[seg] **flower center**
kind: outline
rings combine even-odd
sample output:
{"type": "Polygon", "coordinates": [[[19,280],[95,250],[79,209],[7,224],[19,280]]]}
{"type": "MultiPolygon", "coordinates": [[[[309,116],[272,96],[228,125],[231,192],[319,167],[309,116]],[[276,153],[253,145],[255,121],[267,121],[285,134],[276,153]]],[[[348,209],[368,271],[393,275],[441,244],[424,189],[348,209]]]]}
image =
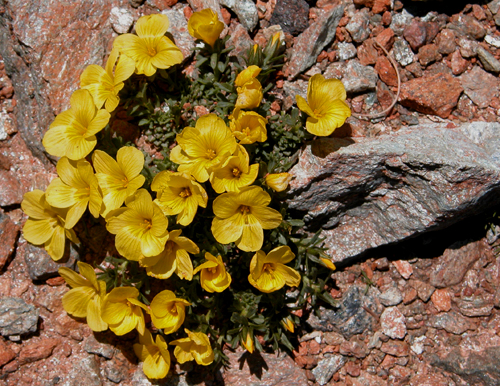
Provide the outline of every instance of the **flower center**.
{"type": "Polygon", "coordinates": [[[177,315],[178,314],[176,305],[174,304],[176,303],[173,303],[170,309],[170,313],[174,315],[177,315]]]}
{"type": "Polygon", "coordinates": [[[240,169],[236,167],[235,166],[232,170],[232,173],[235,178],[239,178],[240,177],[242,173],[240,169]]]}
{"type": "Polygon", "coordinates": [[[148,47],[147,50],[148,55],[150,55],[152,57],[156,55],[157,53],[156,49],[152,47],[148,47]]]}
{"type": "Polygon", "coordinates": [[[251,129],[248,127],[247,127],[243,129],[242,132],[244,134],[247,136],[250,136],[251,132],[251,129]]]}
{"type": "Polygon", "coordinates": [[[217,272],[217,267],[210,267],[212,268],[208,268],[208,271],[213,274],[216,274],[217,272]]]}
{"type": "Polygon", "coordinates": [[[241,205],[239,208],[240,211],[242,215],[246,215],[250,213],[250,207],[245,205],[241,205]]]}
{"type": "Polygon", "coordinates": [[[143,222],[143,226],[145,230],[148,230],[152,228],[152,221],[148,219],[144,219],[143,222]]]}
{"type": "Polygon", "coordinates": [[[212,149],[207,149],[206,153],[206,157],[211,160],[213,160],[216,156],[216,152],[212,149]]]}
{"type": "Polygon", "coordinates": [[[183,188],[179,194],[180,197],[185,198],[190,197],[192,194],[191,190],[187,187],[186,187],[184,188],[183,188]]]}
{"type": "Polygon", "coordinates": [[[174,242],[173,242],[169,240],[170,241],[167,241],[165,248],[165,253],[167,254],[171,254],[174,248],[174,242]]]}
{"type": "Polygon", "coordinates": [[[265,263],[263,266],[263,271],[265,271],[267,273],[272,275],[274,273],[275,269],[274,264],[270,263],[265,263]]]}
{"type": "Polygon", "coordinates": [[[322,110],[314,109],[313,112],[316,117],[317,118],[321,118],[323,115],[324,114],[320,111],[322,110]]]}

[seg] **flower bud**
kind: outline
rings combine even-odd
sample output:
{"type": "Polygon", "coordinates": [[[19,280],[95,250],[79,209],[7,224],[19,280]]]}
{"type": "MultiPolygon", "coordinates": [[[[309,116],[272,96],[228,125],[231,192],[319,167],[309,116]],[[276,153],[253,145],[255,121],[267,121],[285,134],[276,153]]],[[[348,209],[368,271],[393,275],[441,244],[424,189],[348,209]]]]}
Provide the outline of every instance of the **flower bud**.
{"type": "Polygon", "coordinates": [[[248,51],[248,55],[247,66],[256,65],[254,66],[262,67],[263,62],[262,51],[262,50],[258,44],[254,44],[248,51]]]}
{"type": "Polygon", "coordinates": [[[273,189],[278,192],[281,192],[287,189],[289,183],[293,176],[291,174],[287,173],[280,173],[276,174],[268,174],[265,178],[266,184],[273,189]]]}
{"type": "Polygon", "coordinates": [[[268,60],[279,55],[282,45],[283,41],[281,38],[282,32],[276,32],[266,45],[263,52],[265,58],[268,60]]]}
{"type": "Polygon", "coordinates": [[[208,8],[201,11],[193,13],[188,22],[188,30],[190,35],[197,39],[201,39],[206,43],[213,47],[216,40],[219,38],[220,34],[224,28],[224,24],[218,18],[217,13],[208,8]]]}
{"type": "Polygon", "coordinates": [[[326,258],[320,257],[321,262],[328,268],[332,270],[336,270],[336,266],[334,265],[332,261],[326,258]]]}
{"type": "Polygon", "coordinates": [[[285,329],[292,333],[294,332],[294,324],[290,318],[288,317],[286,318],[284,318],[281,322],[282,324],[285,329]]]}
{"type": "Polygon", "coordinates": [[[246,350],[252,354],[254,350],[254,345],[253,338],[250,334],[249,332],[248,332],[244,341],[242,339],[241,343],[245,348],[246,350]]]}

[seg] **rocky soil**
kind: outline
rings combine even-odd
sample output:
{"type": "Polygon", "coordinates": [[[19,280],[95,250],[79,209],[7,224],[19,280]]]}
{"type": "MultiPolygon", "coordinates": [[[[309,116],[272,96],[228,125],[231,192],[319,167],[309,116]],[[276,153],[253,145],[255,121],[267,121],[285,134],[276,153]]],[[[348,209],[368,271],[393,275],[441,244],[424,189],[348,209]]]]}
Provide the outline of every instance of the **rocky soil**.
{"type": "MultiPolygon", "coordinates": [[[[26,218],[19,207],[24,193],[36,188],[45,189],[55,175],[54,160],[42,151],[41,138],[56,114],[69,107],[69,96],[78,86],[78,77],[87,64],[102,64],[114,35],[127,32],[141,15],[161,11],[170,16],[172,36],[187,56],[194,43],[187,33],[186,20],[193,11],[209,6],[218,12],[228,27],[238,54],[255,42],[263,44],[280,26],[286,37],[288,63],[275,82],[282,97],[276,109],[286,109],[293,103],[296,92],[305,95],[308,77],[317,73],[343,80],[354,115],[331,137],[305,145],[294,171],[295,177],[289,197],[291,207],[305,216],[306,230],[316,231],[321,223],[325,244],[338,265],[331,295],[339,301],[339,309],[324,309],[321,315],[302,314],[306,327],[294,353],[249,354],[240,349],[226,352],[232,365],[213,374],[192,364],[173,364],[170,376],[159,385],[335,385],[344,386],[421,385],[500,385],[500,221],[491,216],[500,203],[500,107],[498,75],[500,71],[500,1],[456,2],[380,0],[187,0],[89,0],[85,2],[0,0],[0,385],[88,385],[150,385],[132,351],[133,333],[118,341],[112,333],[92,333],[86,325],[66,315],[60,301],[67,289],[57,272],[57,266],[44,251],[26,243],[20,230],[26,218]],[[360,114],[373,114],[387,108],[397,96],[398,102],[388,116],[363,121],[360,114]],[[385,47],[396,60],[401,83],[399,97],[397,73],[379,46],[385,47]]],[[[73,268],[79,256],[73,249],[63,264],[73,268]]]]}

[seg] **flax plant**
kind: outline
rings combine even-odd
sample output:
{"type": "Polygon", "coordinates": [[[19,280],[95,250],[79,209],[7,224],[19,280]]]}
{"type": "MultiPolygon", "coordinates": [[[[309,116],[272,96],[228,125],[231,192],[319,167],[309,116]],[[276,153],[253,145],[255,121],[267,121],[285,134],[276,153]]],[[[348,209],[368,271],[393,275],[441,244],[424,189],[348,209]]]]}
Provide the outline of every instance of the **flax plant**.
{"type": "Polygon", "coordinates": [[[70,288],[61,298],[65,311],[76,318],[84,318],[93,332],[109,330],[119,337],[137,330],[130,338],[145,375],[151,379],[164,379],[170,371],[171,351],[180,365],[190,360],[214,370],[229,363],[223,347],[244,347],[250,354],[270,349],[294,351],[304,330],[305,315],[321,312],[322,307],[337,306],[331,295],[333,262],[323,246],[318,224],[304,224],[303,215],[288,212],[284,194],[293,178],[292,168],[306,140],[329,135],[351,115],[342,83],[319,74],[310,77],[306,99],[296,96],[297,106],[286,107],[272,89],[282,77],[285,45],[282,32],[278,31],[263,45],[253,44],[246,55],[234,55],[225,25],[214,11],[207,9],[192,13],[186,29],[197,42],[193,57],[185,58],[169,36],[169,17],[158,13],[140,17],[133,32],[116,37],[104,68],[93,63],[80,74],[80,88],[71,95],[69,109],[57,115],[42,140],[48,153],[59,158],[56,177],[44,192],[38,189],[25,194],[21,207],[28,217],[23,228],[24,237],[30,243],[44,247],[55,261],[64,258],[67,239],[75,243],[82,242],[78,273],[64,266],[58,270],[70,288]],[[105,239],[101,251],[96,241],[105,239]],[[96,253],[87,253],[88,242],[96,253]]]}

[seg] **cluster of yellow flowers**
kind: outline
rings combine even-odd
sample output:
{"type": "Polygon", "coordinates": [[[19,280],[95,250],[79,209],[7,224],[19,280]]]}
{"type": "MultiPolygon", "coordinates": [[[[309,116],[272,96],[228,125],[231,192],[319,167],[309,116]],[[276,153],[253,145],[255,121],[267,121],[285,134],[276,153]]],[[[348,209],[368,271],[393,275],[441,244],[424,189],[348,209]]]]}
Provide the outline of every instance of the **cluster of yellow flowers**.
{"type": "MultiPolygon", "coordinates": [[[[184,227],[193,223],[199,207],[206,208],[209,199],[203,183],[209,182],[218,195],[213,202],[214,218],[210,229],[216,241],[222,244],[234,243],[241,251],[256,252],[251,261],[248,282],[264,294],[301,283],[300,273],[286,265],[296,257],[288,246],[279,246],[266,254],[263,250],[264,230],[276,229],[282,222],[281,213],[269,207],[272,198],[263,188],[254,184],[259,172],[259,164],[250,164],[250,157],[244,145],[267,141],[266,118],[251,110],[258,107],[263,97],[262,86],[257,77],[262,69],[252,65],[238,74],[235,84],[238,95],[229,125],[214,113],[199,117],[194,127],[186,127],[176,138],[177,145],[171,150],[170,159],[179,165],[177,172],[163,171],[155,176],[150,187],[156,198],[144,188],[145,178],[141,173],[145,162],[143,152],[133,147],[121,147],[114,158],[102,151],[95,150],[97,133],[105,127],[119,103],[118,93],[133,73],[151,76],[159,69],[166,69],[183,61],[183,54],[165,34],[169,26],[167,15],[155,14],[139,18],[135,34],[125,34],[116,38],[105,68],[95,65],[88,66],[81,75],[81,88],[73,93],[70,100],[71,108],[58,115],[44,136],[43,143],[47,152],[60,158],[57,164],[58,177],[51,182],[46,191],[36,190],[25,194],[22,208],[29,217],[23,229],[25,239],[34,244],[43,246],[55,261],[64,256],[66,239],[80,243],[73,229],[87,208],[95,218],[104,217],[108,231],[115,236],[115,246],[120,255],[129,260],[139,262],[150,277],[167,280],[174,272],[180,279],[191,280],[199,272],[201,288],[210,293],[224,291],[230,286],[232,279],[221,257],[205,252],[205,261],[194,269],[190,254],[200,254],[199,247],[178,229],[170,230],[168,216],[176,216],[176,223],[184,227]]],[[[106,282],[97,279],[94,269],[86,263],[78,262],[80,275],[68,268],[60,268],[59,273],[72,288],[62,299],[65,310],[75,317],[85,318],[93,331],[111,330],[118,335],[123,335],[135,329],[140,333],[139,343],[133,348],[144,365],[144,373],[151,378],[165,378],[170,366],[170,356],[164,335],[176,332],[184,323],[186,307],[192,305],[168,289],[158,293],[148,307],[139,300],[139,291],[132,286],[118,287],[106,293],[106,282]],[[149,314],[154,327],[163,331],[154,338],[146,326],[144,313],[149,314]]],[[[320,75],[314,75],[309,83],[308,102],[297,95],[297,106],[309,116],[305,127],[316,135],[328,135],[351,114],[345,102],[345,91],[339,80],[326,80],[320,75]]],[[[191,360],[203,365],[212,363],[214,356],[207,334],[185,330],[187,337],[171,341],[177,361],[181,363],[191,360]]],[[[193,14],[188,23],[190,35],[213,47],[224,27],[213,11],[208,9],[193,14]]],[[[287,173],[266,175],[266,184],[277,191],[285,191],[292,176],[287,173]]],[[[288,318],[285,327],[292,332],[293,324],[288,318]]],[[[253,342],[242,342],[249,350],[253,350],[253,342]]]]}

